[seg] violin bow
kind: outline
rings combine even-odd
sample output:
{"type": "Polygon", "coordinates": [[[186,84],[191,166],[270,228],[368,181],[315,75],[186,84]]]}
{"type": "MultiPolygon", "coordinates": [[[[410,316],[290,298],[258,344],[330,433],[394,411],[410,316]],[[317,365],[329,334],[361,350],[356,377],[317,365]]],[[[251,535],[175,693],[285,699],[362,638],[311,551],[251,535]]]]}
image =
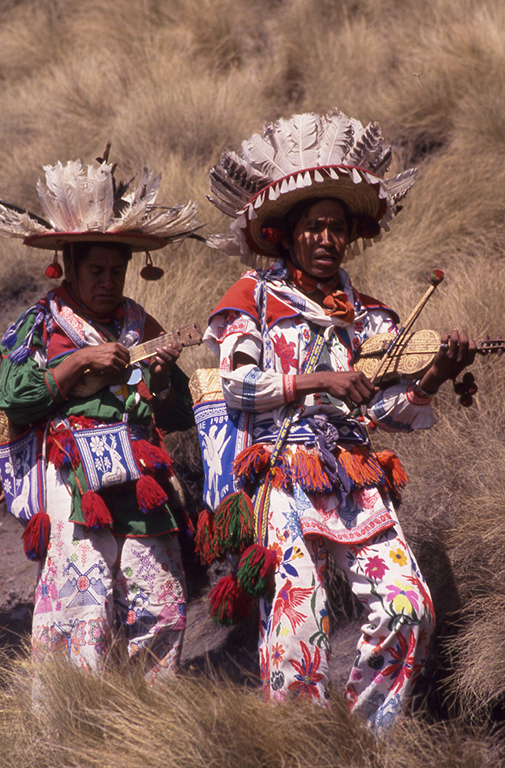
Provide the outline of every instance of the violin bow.
{"type": "Polygon", "coordinates": [[[438,269],[434,269],[430,276],[430,285],[425,293],[387,348],[383,358],[377,370],[371,380],[374,384],[382,379],[387,372],[390,365],[395,356],[399,354],[401,350],[401,343],[412,327],[415,321],[419,316],[422,310],[438,286],[444,279],[444,272],[438,269]]]}

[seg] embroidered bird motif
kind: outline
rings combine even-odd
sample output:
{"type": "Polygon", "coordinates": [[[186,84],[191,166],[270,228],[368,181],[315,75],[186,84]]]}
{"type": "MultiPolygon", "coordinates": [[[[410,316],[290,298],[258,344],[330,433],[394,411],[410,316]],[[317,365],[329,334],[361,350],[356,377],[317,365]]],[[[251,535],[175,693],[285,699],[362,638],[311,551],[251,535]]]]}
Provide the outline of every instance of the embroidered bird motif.
{"type": "Polygon", "coordinates": [[[297,361],[295,357],[295,342],[287,342],[283,334],[280,335],[276,335],[273,340],[273,344],[276,354],[280,360],[283,373],[288,374],[292,367],[297,368],[297,361]]]}
{"type": "Polygon", "coordinates": [[[287,578],[284,584],[278,595],[274,605],[273,614],[273,627],[276,627],[284,614],[290,621],[292,628],[294,634],[297,626],[302,623],[307,616],[294,608],[300,606],[313,592],[313,588],[307,588],[293,587],[292,582],[287,578]]]}

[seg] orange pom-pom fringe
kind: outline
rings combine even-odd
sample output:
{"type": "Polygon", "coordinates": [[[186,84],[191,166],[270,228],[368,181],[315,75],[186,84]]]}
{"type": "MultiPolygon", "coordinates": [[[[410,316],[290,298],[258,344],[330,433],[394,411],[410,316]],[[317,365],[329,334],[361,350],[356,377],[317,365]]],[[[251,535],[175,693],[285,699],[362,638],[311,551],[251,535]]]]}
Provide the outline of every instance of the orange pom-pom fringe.
{"type": "Polygon", "coordinates": [[[384,480],[384,473],[380,465],[375,459],[372,453],[365,449],[353,448],[350,450],[341,450],[338,455],[337,460],[344,469],[354,488],[370,487],[381,484],[384,480]]]}
{"type": "Polygon", "coordinates": [[[281,454],[277,459],[275,466],[271,469],[272,487],[278,489],[289,490],[292,486],[291,471],[289,462],[287,458],[286,454],[281,454]]]}
{"type": "Polygon", "coordinates": [[[331,492],[333,488],[316,451],[298,447],[291,460],[291,475],[293,483],[300,485],[303,490],[308,492],[327,493],[331,492]]]}
{"type": "Polygon", "coordinates": [[[261,443],[257,443],[250,446],[239,453],[235,459],[232,468],[235,476],[241,483],[252,483],[268,468],[271,450],[267,448],[261,443]]]}
{"type": "Polygon", "coordinates": [[[383,489],[394,497],[396,500],[401,501],[401,497],[399,492],[401,488],[405,487],[408,481],[408,477],[402,466],[398,457],[391,450],[385,450],[375,455],[384,470],[384,481],[382,485],[383,489]]]}

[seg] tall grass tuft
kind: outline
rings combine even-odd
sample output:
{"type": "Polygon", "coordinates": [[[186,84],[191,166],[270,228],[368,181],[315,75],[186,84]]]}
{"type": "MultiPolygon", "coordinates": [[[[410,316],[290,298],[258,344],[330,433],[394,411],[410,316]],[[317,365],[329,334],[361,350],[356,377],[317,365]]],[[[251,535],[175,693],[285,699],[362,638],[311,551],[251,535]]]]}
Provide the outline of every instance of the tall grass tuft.
{"type": "Polygon", "coordinates": [[[385,738],[378,738],[361,722],[350,715],[344,702],[338,697],[332,698],[330,709],[301,702],[265,706],[258,693],[208,676],[177,678],[154,690],[147,687],[135,670],[129,673],[109,672],[100,677],[83,673],[67,663],[57,662],[40,666],[35,677],[33,668],[26,662],[2,669],[3,686],[0,690],[0,744],[4,768],[26,768],[36,765],[42,768],[134,768],[139,765],[155,768],[231,768],[238,764],[246,768],[299,766],[318,768],[422,768],[467,768],[492,766],[499,757],[498,747],[485,738],[446,726],[433,727],[407,719],[385,738]]]}

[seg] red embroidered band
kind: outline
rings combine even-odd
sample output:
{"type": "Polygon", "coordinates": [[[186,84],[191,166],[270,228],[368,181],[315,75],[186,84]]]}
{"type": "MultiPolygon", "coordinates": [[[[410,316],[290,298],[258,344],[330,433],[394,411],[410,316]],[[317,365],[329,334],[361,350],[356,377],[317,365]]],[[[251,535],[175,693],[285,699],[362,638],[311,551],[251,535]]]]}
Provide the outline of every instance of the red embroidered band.
{"type": "Polygon", "coordinates": [[[296,375],[292,374],[283,374],[283,389],[284,399],[286,403],[292,402],[297,399],[296,384],[296,375]]]}

